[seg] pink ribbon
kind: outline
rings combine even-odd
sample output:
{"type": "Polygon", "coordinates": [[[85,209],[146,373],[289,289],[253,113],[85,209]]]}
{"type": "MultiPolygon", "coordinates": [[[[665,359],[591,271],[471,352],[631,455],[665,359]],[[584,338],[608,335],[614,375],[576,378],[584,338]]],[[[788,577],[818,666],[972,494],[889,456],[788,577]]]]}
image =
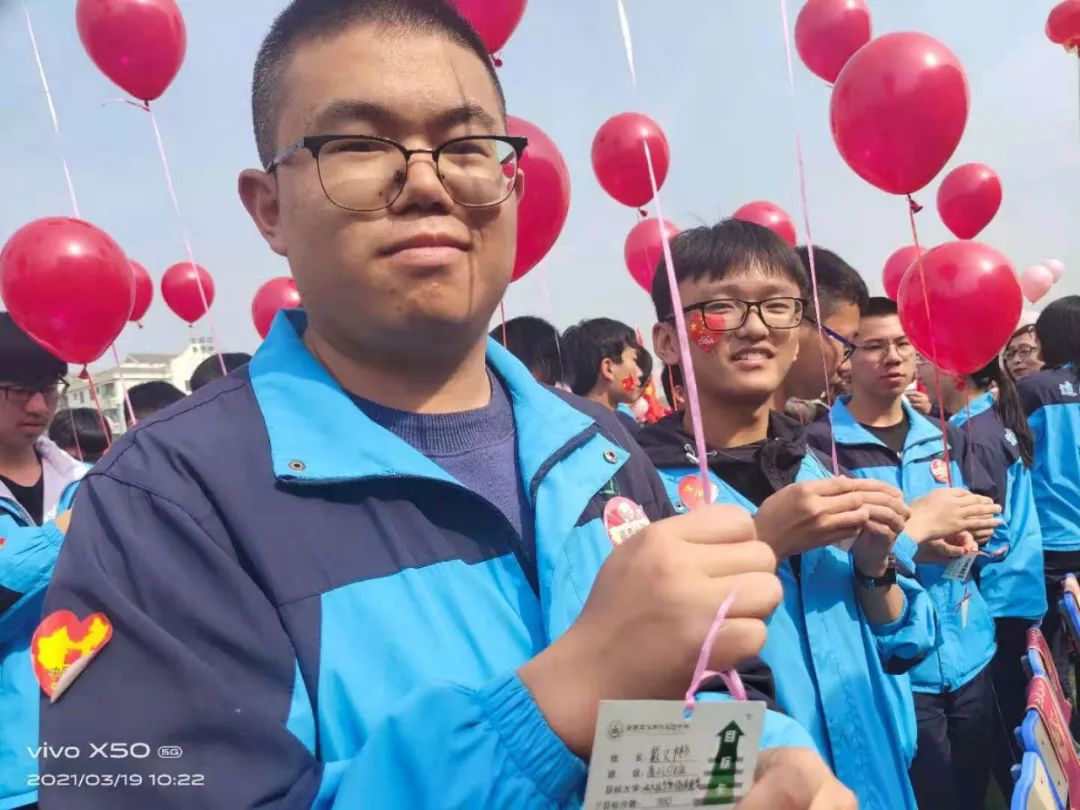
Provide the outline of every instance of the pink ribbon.
{"type": "Polygon", "coordinates": [[[691,715],[696,705],[696,694],[707,679],[718,676],[723,680],[730,694],[736,700],[745,702],[748,698],[740,677],[735,669],[723,673],[706,669],[717,636],[724,625],[727,613],[734,602],[736,595],[734,591],[722,602],[710,627],[700,653],[690,685],[685,696],[685,710],[687,717],[691,715]]]}

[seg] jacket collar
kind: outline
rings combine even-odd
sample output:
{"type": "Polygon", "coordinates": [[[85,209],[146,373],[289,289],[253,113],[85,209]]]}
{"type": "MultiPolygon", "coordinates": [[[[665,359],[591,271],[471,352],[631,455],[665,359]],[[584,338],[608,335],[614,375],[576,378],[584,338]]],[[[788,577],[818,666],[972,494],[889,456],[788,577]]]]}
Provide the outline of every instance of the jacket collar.
{"type": "MultiPolygon", "coordinates": [[[[405,442],[368,418],[305,346],[302,337],[308,323],[304,310],[279,312],[270,333],[248,366],[251,384],[268,433],[273,470],[277,479],[315,483],[330,483],[376,477],[421,477],[447,481],[454,480],[439,466],[405,442]]],[[[495,341],[489,341],[487,355],[488,368],[506,385],[513,406],[519,459],[527,489],[547,461],[572,439],[595,426],[595,422],[537,382],[523,364],[495,341]]]]}
{"type": "MultiPolygon", "coordinates": [[[[851,399],[849,395],[837,399],[832,409],[832,422],[835,439],[838,444],[850,445],[869,444],[885,446],[882,442],[859,423],[848,409],[847,405],[851,399]]],[[[942,441],[942,434],[940,428],[922,414],[914,410],[907,401],[903,399],[902,406],[911,427],[905,441],[904,451],[925,443],[942,441]]]]}
{"type": "Polygon", "coordinates": [[[968,421],[993,408],[996,402],[992,393],[988,392],[970,401],[967,407],[961,409],[948,420],[956,426],[961,426],[968,421]]]}
{"type": "MultiPolygon", "coordinates": [[[[88,465],[72,457],[47,437],[42,436],[35,443],[35,449],[41,461],[44,481],[43,496],[44,520],[50,520],[56,516],[59,503],[67,487],[84,477],[89,469],[88,465]]],[[[4,508],[21,515],[25,514],[25,510],[20,506],[5,483],[0,482],[0,498],[4,503],[4,508]]]]}

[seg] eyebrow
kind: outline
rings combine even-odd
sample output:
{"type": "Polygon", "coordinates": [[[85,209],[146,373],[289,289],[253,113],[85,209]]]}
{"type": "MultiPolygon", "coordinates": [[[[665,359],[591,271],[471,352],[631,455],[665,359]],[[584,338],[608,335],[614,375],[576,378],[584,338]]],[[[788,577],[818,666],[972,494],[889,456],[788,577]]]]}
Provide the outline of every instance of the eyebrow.
{"type": "MultiPolygon", "coordinates": [[[[358,121],[366,121],[376,126],[399,128],[404,122],[402,117],[386,106],[377,103],[358,100],[340,99],[332,102],[322,109],[314,119],[316,125],[322,127],[340,123],[350,123],[358,121]]],[[[472,101],[465,101],[460,104],[442,111],[430,121],[429,125],[442,129],[464,124],[476,123],[494,133],[501,127],[498,123],[483,107],[472,101]]]]}

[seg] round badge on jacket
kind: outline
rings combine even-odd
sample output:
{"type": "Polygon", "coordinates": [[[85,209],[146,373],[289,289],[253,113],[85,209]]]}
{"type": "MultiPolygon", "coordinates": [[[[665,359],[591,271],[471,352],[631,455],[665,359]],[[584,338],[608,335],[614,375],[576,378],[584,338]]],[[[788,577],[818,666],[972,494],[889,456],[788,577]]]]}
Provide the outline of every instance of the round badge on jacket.
{"type": "Polygon", "coordinates": [[[941,457],[930,461],[930,470],[933,477],[938,483],[947,484],[949,480],[948,467],[945,461],[941,457]]]}

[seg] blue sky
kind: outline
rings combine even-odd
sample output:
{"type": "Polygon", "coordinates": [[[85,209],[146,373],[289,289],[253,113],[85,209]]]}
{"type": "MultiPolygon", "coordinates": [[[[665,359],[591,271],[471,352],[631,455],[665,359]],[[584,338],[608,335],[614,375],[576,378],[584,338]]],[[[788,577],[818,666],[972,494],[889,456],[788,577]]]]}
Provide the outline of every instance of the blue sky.
{"type": "MultiPolygon", "coordinates": [[[[619,32],[615,0],[531,0],[521,26],[503,54],[502,74],[511,112],[539,124],[557,141],[569,164],[573,187],[570,220],[547,261],[507,292],[507,315],[537,314],[563,327],[583,317],[606,315],[649,329],[651,305],[623,267],[623,243],[636,215],[604,195],[592,173],[589,155],[593,133],[608,116],[627,110],[646,112],[663,126],[671,143],[672,167],[661,197],[666,215],[682,227],[715,221],[751,199],[769,199],[787,208],[802,230],[795,170],[793,127],[804,134],[814,240],[841,253],[879,290],[881,264],[894,249],[910,241],[904,202],[866,185],[839,159],[828,129],[828,88],[797,64],[797,102],[792,103],[787,84],[778,0],[626,0],[637,52],[638,88],[630,83],[619,32]]],[[[999,171],[1005,191],[1003,208],[980,238],[1003,250],[1019,269],[1050,257],[1065,260],[1068,276],[1050,294],[1080,293],[1080,101],[1077,60],[1047,41],[1042,30],[1053,0],[870,0],[876,33],[917,29],[938,37],[955,50],[968,72],[972,101],[967,131],[950,165],[981,160],[999,171]]],[[[180,76],[156,106],[197,258],[213,274],[218,290],[213,312],[225,350],[253,350],[257,340],[250,318],[250,299],[261,281],[288,272],[285,262],[265,248],[234,192],[238,170],[257,163],[249,116],[250,73],[258,43],[285,0],[183,0],[190,47],[180,76]]],[[[128,106],[101,104],[122,94],[97,71],[81,47],[74,24],[74,0],[28,0],[60,117],[63,138],[84,218],[104,228],[158,279],[164,268],[185,256],[146,116],[128,106]]],[[[61,167],[19,2],[0,0],[0,180],[6,196],[0,210],[0,241],[32,218],[70,213],[61,167]]],[[[141,331],[131,326],[118,341],[121,351],[180,351],[189,331],[157,298],[141,331]]],[[[931,245],[949,238],[934,209],[937,180],[917,196],[927,208],[918,219],[922,238],[931,245]]],[[[791,0],[793,17],[802,3],[791,0]]]]}

